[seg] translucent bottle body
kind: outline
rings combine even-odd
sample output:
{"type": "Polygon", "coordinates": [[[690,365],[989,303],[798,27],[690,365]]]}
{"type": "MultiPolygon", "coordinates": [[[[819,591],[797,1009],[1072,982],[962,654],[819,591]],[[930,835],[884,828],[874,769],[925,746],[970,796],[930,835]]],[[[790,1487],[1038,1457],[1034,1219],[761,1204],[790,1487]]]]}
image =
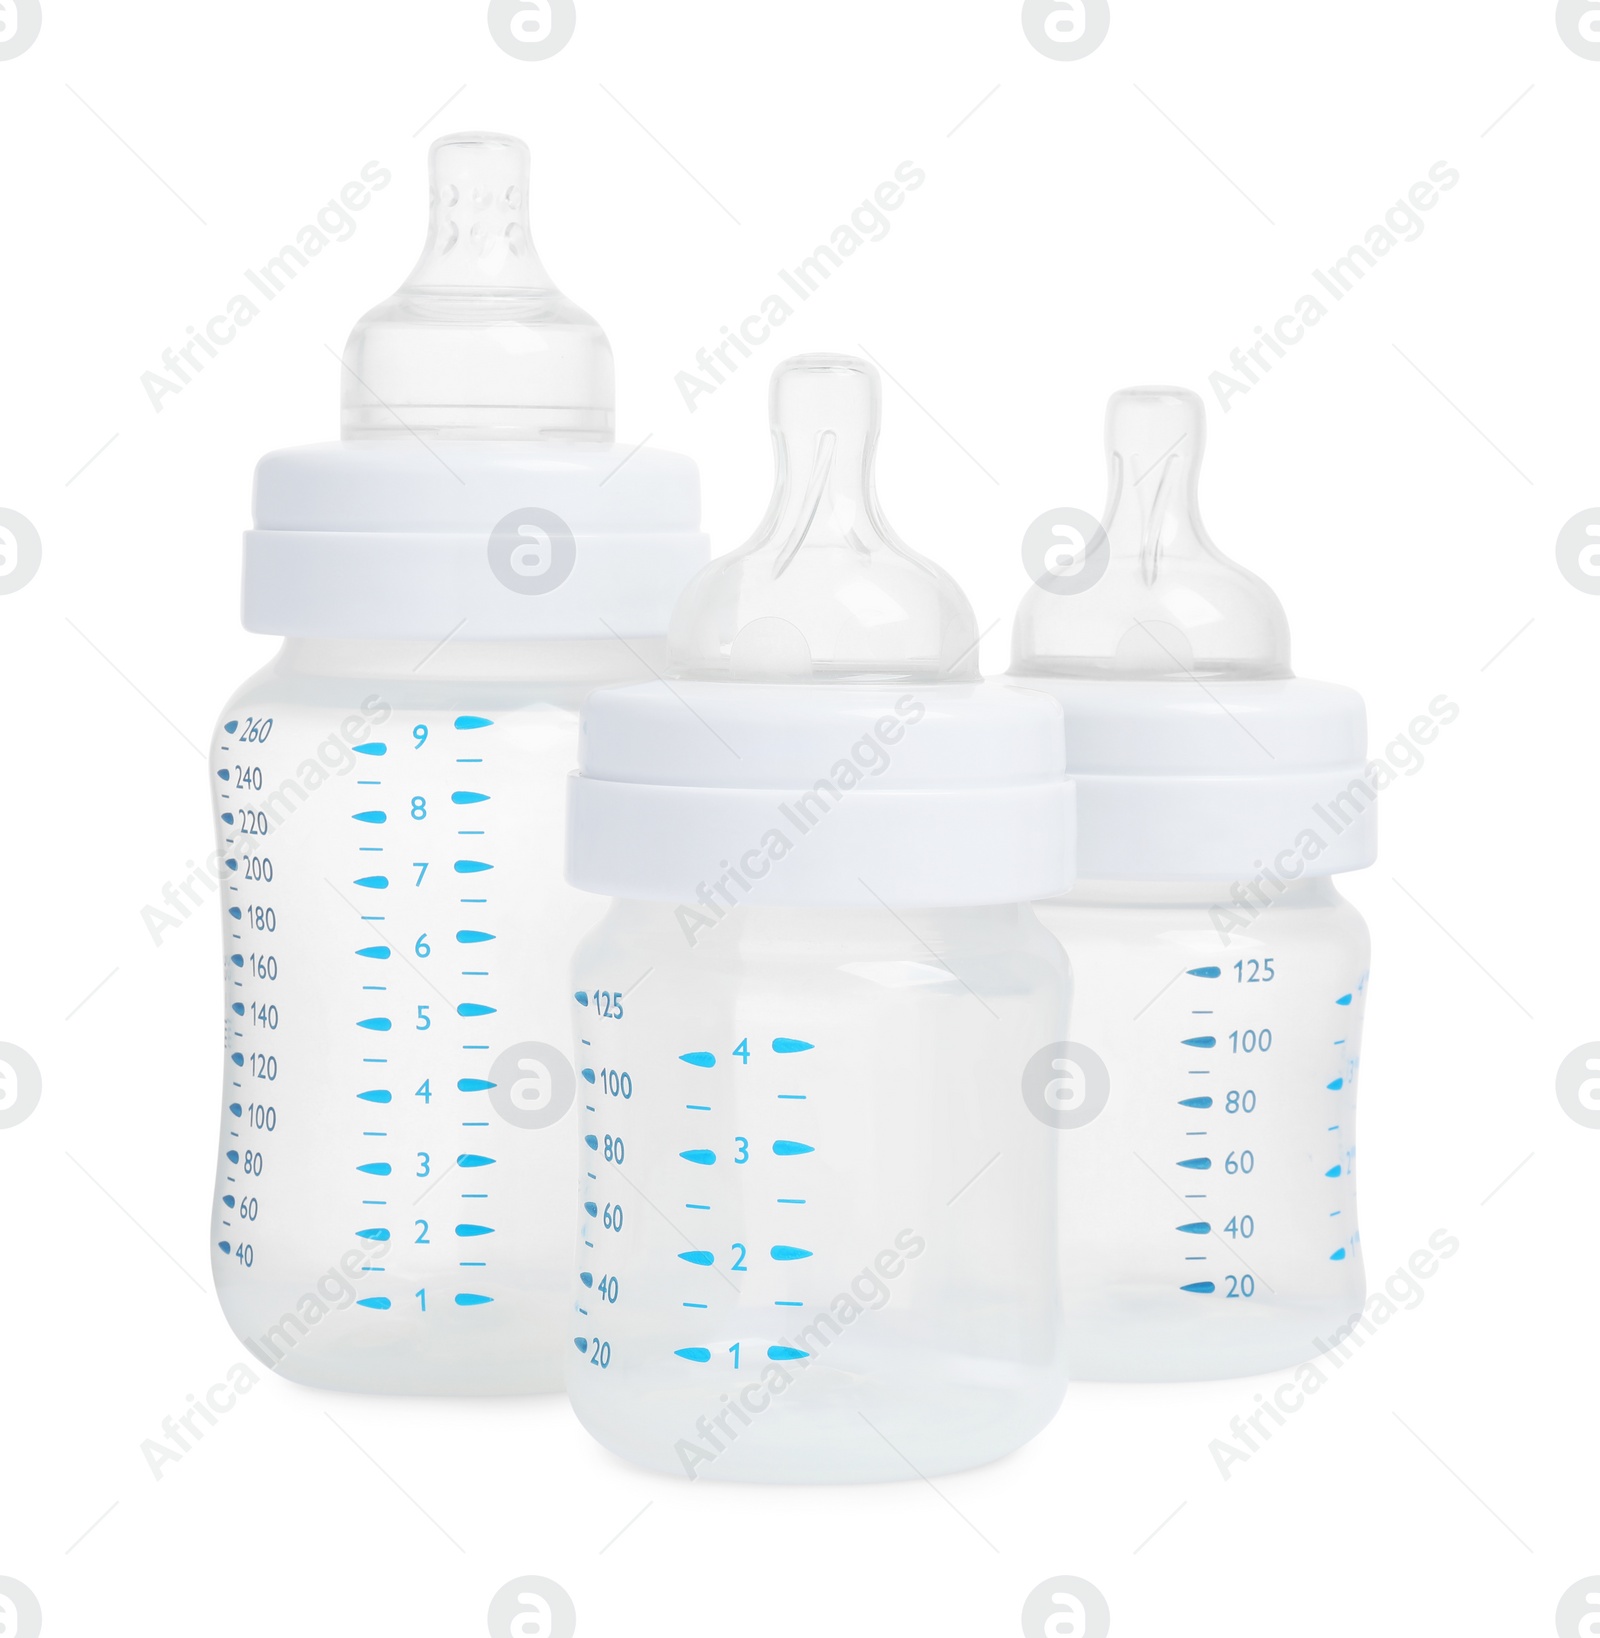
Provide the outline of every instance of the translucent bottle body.
{"type": "Polygon", "coordinates": [[[1030,1052],[1063,1034],[1070,979],[1059,948],[1025,907],[930,912],[742,907],[717,913],[619,900],[579,950],[576,967],[584,1172],[575,1326],[567,1346],[569,1394],[588,1431],[619,1455],[671,1474],[775,1482],[846,1482],[899,1479],[978,1465],[1015,1449],[1048,1422],[1064,1391],[1056,1294],[1053,1136],[1026,1110],[1020,1082],[1030,1052]]]}
{"type": "Polygon", "coordinates": [[[1108,1380],[1206,1379],[1263,1372],[1315,1356],[1360,1308],[1366,1291],[1356,1210],[1355,1092],[1369,944],[1365,923],[1324,878],[1291,884],[1264,905],[1226,885],[1089,883],[1036,909],[1070,954],[1075,978],[1072,1040],[1083,1049],[1077,1073],[1092,1082],[1104,1064],[1104,1106],[1090,1120],[1062,1131],[1062,1271],[1069,1369],[1074,1377],[1108,1380]]]}
{"type": "Polygon", "coordinates": [[[627,652],[611,642],[454,643],[292,641],[230,701],[218,730],[213,768],[224,879],[225,1060],[222,1129],[212,1236],[213,1275],[230,1325],[259,1358],[298,1382],[359,1391],[501,1393],[556,1389],[569,1300],[570,1216],[575,1188],[567,965],[600,907],[565,884],[561,870],[565,783],[576,758],[577,704],[592,685],[630,675],[627,652]]]}

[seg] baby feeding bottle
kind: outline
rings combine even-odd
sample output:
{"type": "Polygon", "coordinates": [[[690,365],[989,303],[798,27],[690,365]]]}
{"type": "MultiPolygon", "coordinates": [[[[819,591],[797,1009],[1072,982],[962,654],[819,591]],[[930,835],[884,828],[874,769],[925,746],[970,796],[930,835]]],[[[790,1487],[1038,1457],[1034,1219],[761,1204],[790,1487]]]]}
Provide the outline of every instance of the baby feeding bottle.
{"type": "Polygon", "coordinates": [[[1269,587],[1220,556],[1202,528],[1195,497],[1205,429],[1202,401],[1179,388],[1121,391],[1108,408],[1110,495],[1103,528],[1047,513],[1034,559],[1035,581],[1016,617],[1014,675],[1052,694],[1065,711],[1067,767],[1078,788],[1078,884],[1036,908],[1070,953],[1075,979],[1072,1041],[1058,1059],[1043,1117],[1061,1130],[1062,1269],[1069,1368],[1074,1376],[1117,1380],[1200,1379],[1262,1372],[1316,1355],[1361,1308],[1365,1285],[1356,1213],[1354,1098],[1370,942],[1362,919],[1336,892],[1333,877],[1374,860],[1374,787],[1366,781],[1364,706],[1351,690],[1292,677],[1285,615],[1269,587]]]}
{"type": "Polygon", "coordinates": [[[512,137],[467,133],[433,145],[428,246],[406,285],[357,324],[344,353],[342,442],[270,453],[259,465],[244,567],[244,625],[286,639],[276,658],[231,699],[216,735],[212,771],[224,881],[225,1067],[211,1257],[227,1320],[260,1360],[299,1382],[373,1392],[502,1393],[557,1388],[569,1332],[570,1216],[577,1186],[566,968],[596,909],[560,873],[565,779],[576,758],[578,704],[593,686],[645,675],[664,659],[666,622],[676,594],[705,560],[695,467],[683,456],[614,446],[612,354],[600,328],[551,285],[528,236],[529,151],[512,137]]]}
{"type": "Polygon", "coordinates": [[[870,473],[880,416],[877,373],[854,358],[815,355],[781,365],[771,387],[778,481],[756,539],[702,571],[679,603],[670,632],[677,680],[596,692],[584,705],[580,768],[570,784],[569,879],[616,901],[579,949],[574,970],[584,1173],[568,1388],[580,1420],[608,1448],[651,1469],[698,1478],[827,1482],[901,1479],[973,1466],[1010,1452],[1045,1425],[1064,1392],[1056,1282],[1054,1137],[1030,1116],[1017,1088],[1028,1057],[1066,1034],[1068,965],[1026,901],[1064,892],[1070,873],[1071,799],[1056,708],[1039,694],[977,682],[975,615],[954,582],[894,538],[879,510],[870,473]]]}

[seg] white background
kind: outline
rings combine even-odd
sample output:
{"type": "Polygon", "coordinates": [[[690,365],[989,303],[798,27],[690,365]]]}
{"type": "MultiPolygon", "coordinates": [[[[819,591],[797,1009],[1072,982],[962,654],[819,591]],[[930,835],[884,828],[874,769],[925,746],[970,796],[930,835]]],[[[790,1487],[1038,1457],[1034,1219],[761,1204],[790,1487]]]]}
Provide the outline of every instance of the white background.
{"type": "Polygon", "coordinates": [[[491,40],[481,4],[46,0],[41,39],[0,73],[0,501],[37,525],[44,567],[0,608],[0,1034],[39,1060],[44,1101],[0,1140],[0,1570],[34,1589],[50,1634],[480,1634],[495,1589],[530,1572],[566,1586],[585,1634],[1012,1633],[1036,1583],[1074,1573],[1105,1592],[1117,1635],[1546,1633],[1562,1592],[1600,1569],[1597,1396],[1600,1134],[1568,1120],[1553,1095],[1557,1063],[1597,1036],[1594,731],[1600,606],[1557,572],[1557,530],[1600,498],[1595,381],[1600,67],[1564,46],[1547,2],[1288,6],[1280,0],[1114,0],[1109,40],[1083,62],[1053,62],[1029,46],[1015,4],[580,0],[577,37],[549,62],[517,62],[491,40]],[[220,702],[272,649],[237,628],[239,538],[260,453],[335,434],[338,351],[353,320],[400,281],[423,240],[427,143],[473,125],[519,133],[535,150],[535,236],[553,277],[608,329],[619,363],[619,434],[695,455],[718,550],[745,537],[767,499],[766,375],[783,356],[817,348],[870,352],[889,373],[879,490],[899,533],[959,576],[981,613],[986,670],[1004,669],[1025,525],[1051,505],[1100,506],[1104,399],[1136,381],[1205,384],[1441,159],[1461,183],[1255,390],[1212,412],[1203,502],[1218,544],[1273,583],[1291,615],[1298,671],[1360,688],[1380,748],[1444,693],[1461,715],[1381,802],[1382,863],[1345,885],[1373,926],[1375,956],[1362,1089],[1362,1227],[1374,1284],[1445,1228],[1463,1249],[1262,1451],[1223,1479],[1209,1448],[1274,1380],[1163,1388],[1074,1387],[1056,1424],[1014,1459],[965,1477],[857,1491],[751,1491],[648,1477],[592,1447],[562,1402],[415,1403],[339,1398],[268,1379],[157,1482],[139,1447],[242,1356],[208,1287],[206,1229],[216,1127],[217,964],[211,905],[155,946],[140,911],[212,848],[203,745],[220,702]],[[673,380],[907,159],[928,182],[735,378],[689,413],[673,380]],[[372,159],[395,181],[195,383],[154,411],[139,381],[372,159]]]}

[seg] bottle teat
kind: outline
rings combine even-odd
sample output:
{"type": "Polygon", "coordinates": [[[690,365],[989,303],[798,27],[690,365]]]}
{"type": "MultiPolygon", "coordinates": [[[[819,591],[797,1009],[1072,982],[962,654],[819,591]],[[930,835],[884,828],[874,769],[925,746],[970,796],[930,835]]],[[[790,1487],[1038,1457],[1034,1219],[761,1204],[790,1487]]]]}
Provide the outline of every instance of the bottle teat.
{"type": "Polygon", "coordinates": [[[528,199],[531,166],[528,146],[512,136],[466,132],[442,138],[430,150],[430,226],[423,256],[400,290],[357,322],[344,352],[342,430],[346,439],[399,436],[516,440],[552,438],[609,441],[614,433],[613,355],[602,329],[555,287],[541,264],[531,238],[528,199]]]}
{"type": "Polygon", "coordinates": [[[964,681],[976,677],[978,633],[975,616],[961,589],[943,570],[911,551],[894,535],[877,504],[872,467],[880,426],[882,387],[872,365],[847,355],[807,355],[778,366],[769,393],[777,478],[769,510],[751,542],[707,566],[687,589],[675,610],[670,635],[674,663],[683,675],[754,680],[818,681],[884,678],[964,681]]]}
{"type": "Polygon", "coordinates": [[[1208,538],[1197,507],[1198,474],[1205,442],[1205,409],[1198,395],[1181,388],[1142,386],[1113,395],[1106,414],[1109,492],[1103,526],[1057,573],[1047,565],[1019,607],[1014,634],[1014,671],[1019,674],[1137,679],[1182,678],[1284,678],[1291,675],[1287,621],[1277,597],[1262,580],[1223,557],[1208,538]]]}

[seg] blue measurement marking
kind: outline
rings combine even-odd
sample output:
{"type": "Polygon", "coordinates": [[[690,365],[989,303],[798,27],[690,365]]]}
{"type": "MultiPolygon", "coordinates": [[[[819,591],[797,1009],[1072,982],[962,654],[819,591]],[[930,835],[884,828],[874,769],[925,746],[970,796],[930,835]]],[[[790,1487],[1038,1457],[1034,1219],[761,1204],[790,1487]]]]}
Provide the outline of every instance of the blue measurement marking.
{"type": "Polygon", "coordinates": [[[788,1245],[773,1245],[770,1250],[770,1255],[774,1261],[792,1261],[810,1258],[813,1254],[810,1250],[788,1245]]]}
{"type": "Polygon", "coordinates": [[[1200,1036],[1183,1040],[1181,1044],[1190,1047],[1202,1049],[1214,1048],[1216,1044],[1216,1038],[1212,1036],[1200,1036]]]}
{"type": "Polygon", "coordinates": [[[806,1095],[802,1094],[781,1094],[776,1094],[780,1100],[797,1101],[806,1101],[806,1095]]]}
{"type": "Polygon", "coordinates": [[[358,1305],[371,1310],[388,1310],[391,1306],[391,1300],[386,1297],[370,1297],[358,1299],[358,1305]]]}
{"type": "Polygon", "coordinates": [[[1199,1109],[1208,1109],[1213,1107],[1214,1100],[1211,1096],[1208,1095],[1179,1100],[1180,1107],[1199,1109]]]}
{"type": "Polygon", "coordinates": [[[1182,1225],[1179,1225],[1177,1231],[1181,1233],[1197,1235],[1209,1234],[1211,1230],[1211,1223],[1204,1221],[1198,1221],[1182,1225]]]}
{"type": "Polygon", "coordinates": [[[460,1307],[470,1307],[486,1305],[492,1302],[493,1298],[486,1295],[471,1293],[460,1293],[455,1296],[455,1304],[460,1307]]]}
{"type": "Polygon", "coordinates": [[[714,1261],[714,1253],[699,1249],[677,1254],[680,1259],[698,1266],[711,1266],[714,1261]]]}
{"type": "Polygon", "coordinates": [[[457,1265],[462,1268],[484,1268],[488,1266],[486,1263],[480,1261],[476,1262],[462,1261],[457,1265]]]}
{"type": "Polygon", "coordinates": [[[589,1084],[595,1084],[596,1080],[596,1075],[594,1070],[586,1067],[581,1072],[583,1079],[589,1084]]]}
{"type": "Polygon", "coordinates": [[[491,864],[483,861],[465,859],[454,861],[454,871],[459,874],[474,874],[486,872],[494,869],[491,864]]]}
{"type": "Polygon", "coordinates": [[[357,1021],[357,1028],[378,1032],[389,1032],[392,1028],[392,1021],[386,1017],[377,1016],[357,1021]]]}
{"type": "Polygon", "coordinates": [[[390,879],[383,875],[374,875],[356,879],[354,885],[364,888],[379,890],[388,888],[390,879]]]}
{"type": "Polygon", "coordinates": [[[574,998],[580,1006],[587,1007],[589,1003],[588,994],[583,991],[578,991],[574,993],[574,998]]]}
{"type": "Polygon", "coordinates": [[[462,715],[456,717],[454,723],[456,729],[466,731],[475,730],[489,727],[493,725],[493,720],[486,717],[474,715],[462,715]]]}
{"type": "Polygon", "coordinates": [[[1196,1294],[1214,1294],[1216,1287],[1213,1281],[1200,1281],[1180,1287],[1184,1292],[1196,1294]]]}
{"type": "Polygon", "coordinates": [[[1341,1261],[1346,1259],[1346,1252],[1345,1248],[1341,1247],[1331,1254],[1330,1260],[1335,1261],[1341,1261]]]}
{"type": "Polygon", "coordinates": [[[780,1036],[773,1039],[772,1044],[772,1050],[779,1054],[791,1054],[813,1050],[813,1044],[797,1038],[780,1036]]]}
{"type": "Polygon", "coordinates": [[[474,1018],[492,1015],[498,1010],[494,1007],[477,1003],[461,1003],[456,1007],[457,1015],[464,1018],[474,1018]]]}
{"type": "Polygon", "coordinates": [[[493,941],[496,935],[481,931],[466,929],[457,932],[455,936],[458,943],[467,944],[474,944],[493,941]]]}
{"type": "Polygon", "coordinates": [[[388,960],[392,953],[390,947],[382,944],[360,948],[356,951],[356,955],[367,959],[382,960],[388,960]]]}
{"type": "Polygon", "coordinates": [[[681,1061],[696,1067],[710,1068],[714,1066],[716,1061],[714,1054],[708,1051],[694,1051],[679,1055],[681,1061]]]}
{"type": "Polygon", "coordinates": [[[1176,1162],[1180,1168],[1192,1170],[1202,1171],[1211,1169],[1212,1165],[1211,1159],[1206,1157],[1190,1158],[1176,1162]]]}
{"type": "Polygon", "coordinates": [[[375,1162],[359,1165],[356,1169],[361,1173],[378,1176],[389,1176],[392,1172],[391,1164],[384,1162],[375,1162]]]}
{"type": "Polygon", "coordinates": [[[804,1205],[807,1203],[804,1199],[790,1198],[780,1198],[775,1202],[781,1204],[804,1205]]]}
{"type": "Polygon", "coordinates": [[[715,1152],[709,1149],[697,1149],[681,1152],[680,1157],[696,1165],[707,1166],[715,1164],[717,1158],[715,1152]]]}
{"type": "Polygon", "coordinates": [[[1353,994],[1346,994],[1337,999],[1335,1004],[1341,1006],[1348,1006],[1352,1004],[1353,998],[1353,994]]]}
{"type": "Polygon", "coordinates": [[[598,1207],[597,1203],[590,1201],[583,1202],[583,1210],[592,1218],[598,1217],[598,1207]]]}
{"type": "Polygon", "coordinates": [[[1331,1091],[1337,1091],[1342,1090],[1344,1083],[1343,1077],[1339,1077],[1327,1084],[1327,1089],[1331,1091]]]}
{"type": "Polygon", "coordinates": [[[709,1362],[711,1356],[709,1349],[702,1347],[692,1347],[674,1350],[675,1356],[692,1362],[701,1363],[709,1362]]]}
{"type": "Polygon", "coordinates": [[[356,745],[352,747],[355,753],[368,756],[377,757],[385,756],[388,747],[385,742],[374,741],[364,744],[356,745]]]}
{"type": "Polygon", "coordinates": [[[1217,966],[1204,966],[1188,970],[1188,975],[1208,979],[1214,979],[1221,977],[1221,968],[1217,966]]]}
{"type": "Polygon", "coordinates": [[[477,1168],[496,1164],[494,1158],[473,1153],[466,1153],[457,1156],[457,1165],[464,1168],[477,1168]]]}
{"type": "Polygon", "coordinates": [[[800,1308],[805,1305],[797,1300],[784,1300],[780,1299],[775,1301],[775,1306],[782,1306],[796,1308],[800,1308]]]}
{"type": "Polygon", "coordinates": [[[484,1236],[495,1232],[492,1228],[484,1225],[468,1223],[463,1223],[455,1225],[455,1232],[458,1237],[467,1238],[472,1238],[484,1236]]]}
{"type": "Polygon", "coordinates": [[[815,1152],[813,1146],[795,1141],[787,1140],[778,1140],[773,1143],[772,1148],[774,1155],[781,1157],[796,1156],[815,1152]]]}
{"type": "Polygon", "coordinates": [[[806,1358],[810,1357],[806,1351],[783,1345],[772,1345],[767,1348],[766,1352],[769,1360],[781,1362],[806,1358]]]}
{"type": "Polygon", "coordinates": [[[359,811],[351,816],[355,821],[368,824],[385,824],[387,820],[387,813],[383,810],[374,810],[359,811]]]}
{"type": "Polygon", "coordinates": [[[470,805],[486,802],[491,799],[487,794],[483,793],[464,790],[459,790],[452,793],[451,800],[454,805],[470,805]]]}
{"type": "Polygon", "coordinates": [[[457,1081],[457,1089],[463,1092],[479,1092],[493,1089],[497,1084],[490,1080],[478,1078],[462,1078],[457,1081]]]}
{"type": "Polygon", "coordinates": [[[708,1211],[712,1208],[708,1204],[686,1203],[685,1209],[700,1210],[708,1211]]]}
{"type": "Polygon", "coordinates": [[[388,1241],[390,1237],[390,1231],[383,1228],[373,1228],[357,1231],[358,1237],[373,1241],[388,1241]]]}
{"type": "Polygon", "coordinates": [[[702,1302],[683,1301],[682,1306],[691,1309],[706,1309],[708,1305],[702,1302]]]}
{"type": "Polygon", "coordinates": [[[711,1106],[701,1105],[689,1104],[685,1106],[686,1110],[697,1112],[711,1112],[711,1106]]]}

